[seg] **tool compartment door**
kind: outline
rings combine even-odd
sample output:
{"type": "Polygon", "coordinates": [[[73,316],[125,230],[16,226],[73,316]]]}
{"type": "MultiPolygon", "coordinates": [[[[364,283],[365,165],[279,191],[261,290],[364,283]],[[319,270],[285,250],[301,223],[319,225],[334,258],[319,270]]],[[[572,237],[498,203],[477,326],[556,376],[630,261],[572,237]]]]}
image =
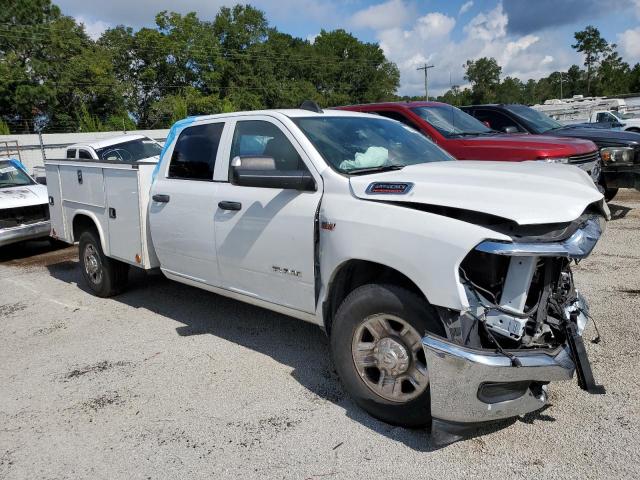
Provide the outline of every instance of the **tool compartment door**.
{"type": "Polygon", "coordinates": [[[61,184],[58,165],[47,164],[45,169],[46,173],[49,204],[50,222],[52,231],[52,235],[61,240],[71,243],[73,240],[70,233],[65,227],[65,222],[61,188],[61,184]]]}
{"type": "Polygon", "coordinates": [[[125,169],[103,168],[105,189],[107,193],[106,214],[108,225],[108,239],[111,257],[115,258],[139,267],[143,257],[141,221],[140,212],[138,169],[125,169]]]}

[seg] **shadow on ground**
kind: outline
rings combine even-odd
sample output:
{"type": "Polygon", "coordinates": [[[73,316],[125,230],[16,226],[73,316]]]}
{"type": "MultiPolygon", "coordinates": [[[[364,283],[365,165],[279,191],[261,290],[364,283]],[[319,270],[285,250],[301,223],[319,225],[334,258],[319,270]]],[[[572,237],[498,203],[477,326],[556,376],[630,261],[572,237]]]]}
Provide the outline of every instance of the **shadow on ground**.
{"type": "MultiPolygon", "coordinates": [[[[127,291],[112,299],[135,308],[143,308],[182,323],[176,330],[179,337],[211,334],[266,355],[281,363],[292,367],[292,376],[303,386],[319,399],[329,401],[343,408],[348,417],[376,432],[403,443],[414,450],[427,452],[437,450],[457,441],[465,440],[497,431],[515,423],[516,419],[496,423],[456,435],[446,434],[440,431],[412,430],[392,426],[374,419],[357,406],[345,393],[331,364],[327,338],[317,326],[289,317],[169,280],[160,274],[150,274],[136,270],[130,273],[130,281],[127,291]]],[[[65,282],[76,284],[82,289],[87,291],[81,278],[81,273],[76,260],[67,260],[47,267],[53,277],[65,282]]],[[[528,423],[556,420],[540,412],[523,417],[520,421],[528,423]]]]}
{"type": "Polygon", "coordinates": [[[628,213],[633,209],[631,208],[613,203],[609,203],[608,206],[610,210],[611,214],[611,220],[616,220],[621,219],[626,217],[628,213]]]}

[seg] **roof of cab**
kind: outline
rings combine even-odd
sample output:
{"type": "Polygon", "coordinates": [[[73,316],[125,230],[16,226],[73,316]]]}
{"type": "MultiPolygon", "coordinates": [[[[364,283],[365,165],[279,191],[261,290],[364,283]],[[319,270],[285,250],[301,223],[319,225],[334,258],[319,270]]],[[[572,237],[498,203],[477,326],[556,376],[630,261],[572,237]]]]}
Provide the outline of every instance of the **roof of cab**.
{"type": "Polygon", "coordinates": [[[324,109],[324,111],[319,113],[304,109],[269,109],[267,110],[245,111],[223,113],[190,117],[194,122],[203,120],[229,118],[253,115],[258,115],[277,116],[281,115],[291,118],[310,117],[349,116],[353,117],[358,116],[371,116],[366,113],[332,109],[324,109]]]}
{"type": "Polygon", "coordinates": [[[68,146],[67,149],[87,147],[95,149],[98,149],[122,143],[133,140],[147,138],[149,138],[144,135],[131,133],[105,139],[98,140],[86,142],[78,143],[68,146]]]}

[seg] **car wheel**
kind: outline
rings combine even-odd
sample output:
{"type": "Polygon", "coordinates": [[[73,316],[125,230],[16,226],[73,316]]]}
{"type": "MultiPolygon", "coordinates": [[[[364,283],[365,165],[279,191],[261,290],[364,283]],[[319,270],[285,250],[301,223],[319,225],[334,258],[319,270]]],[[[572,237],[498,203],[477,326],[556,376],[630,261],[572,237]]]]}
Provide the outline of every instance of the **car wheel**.
{"type": "Polygon", "coordinates": [[[413,428],[425,426],[431,422],[429,378],[428,369],[422,345],[422,337],[427,331],[444,336],[443,329],[436,312],[427,302],[408,290],[390,285],[369,284],[355,289],[341,304],[336,314],[331,330],[331,350],[335,366],[345,388],[359,406],[376,418],[391,424],[413,428]]]}
{"type": "Polygon", "coordinates": [[[109,297],[120,293],[126,285],[129,267],[127,264],[109,258],[104,255],[100,242],[96,233],[92,231],[86,231],[81,234],[79,241],[79,254],[83,277],[88,286],[94,294],[100,297],[109,297]]]}
{"type": "Polygon", "coordinates": [[[618,192],[618,188],[605,188],[604,197],[605,195],[605,200],[608,202],[612,200],[616,195],[618,192]]]}

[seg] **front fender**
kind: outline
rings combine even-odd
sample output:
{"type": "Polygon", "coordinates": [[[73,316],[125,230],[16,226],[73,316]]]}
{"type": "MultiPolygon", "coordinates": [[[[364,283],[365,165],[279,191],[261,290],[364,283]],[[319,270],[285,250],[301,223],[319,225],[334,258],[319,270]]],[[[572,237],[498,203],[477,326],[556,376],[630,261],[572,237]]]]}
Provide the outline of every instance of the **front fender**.
{"type": "Polygon", "coordinates": [[[385,202],[361,200],[347,194],[325,194],[320,211],[320,290],[317,315],[322,316],[322,304],[326,300],[330,283],[343,263],[354,259],[370,261],[393,268],[403,274],[415,283],[432,305],[461,310],[469,306],[465,292],[458,275],[458,268],[465,256],[480,242],[489,238],[496,240],[510,240],[509,238],[483,227],[447,217],[385,202]]]}

